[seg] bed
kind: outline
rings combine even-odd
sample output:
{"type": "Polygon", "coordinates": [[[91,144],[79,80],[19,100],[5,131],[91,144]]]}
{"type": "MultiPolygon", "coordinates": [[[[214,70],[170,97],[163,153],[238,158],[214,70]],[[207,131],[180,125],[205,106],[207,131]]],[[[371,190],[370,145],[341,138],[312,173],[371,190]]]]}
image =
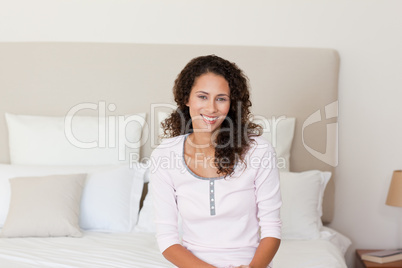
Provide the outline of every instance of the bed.
{"type": "Polygon", "coordinates": [[[275,268],[301,267],[346,268],[344,255],[351,241],[339,232],[325,226],[333,217],[333,195],[336,182],[334,168],[337,164],[337,96],[339,61],[338,53],[331,49],[303,48],[173,45],[73,43],[0,43],[0,50],[0,229],[0,267],[172,267],[159,253],[154,235],[152,197],[147,191],[149,177],[148,160],[152,151],[160,142],[160,123],[174,107],[171,90],[176,75],[191,58],[201,55],[215,54],[235,62],[243,69],[250,79],[254,119],[264,127],[264,136],[274,144],[281,169],[283,240],[274,261],[275,268]]]}

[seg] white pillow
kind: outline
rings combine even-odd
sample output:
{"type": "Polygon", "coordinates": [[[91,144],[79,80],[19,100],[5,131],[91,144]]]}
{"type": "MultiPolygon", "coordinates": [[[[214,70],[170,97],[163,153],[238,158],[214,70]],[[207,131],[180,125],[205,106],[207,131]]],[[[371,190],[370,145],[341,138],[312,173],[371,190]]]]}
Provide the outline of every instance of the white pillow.
{"type": "Polygon", "coordinates": [[[125,166],[116,169],[105,171],[89,173],[88,178],[83,193],[81,205],[80,223],[80,227],[85,230],[90,230],[110,232],[130,232],[137,222],[139,210],[139,206],[144,182],[144,169],[125,166]]]}
{"type": "MultiPolygon", "coordinates": [[[[322,226],[321,218],[322,214],[322,202],[325,188],[331,176],[331,172],[323,172],[315,170],[298,173],[284,172],[280,171],[280,184],[283,204],[281,208],[282,234],[282,239],[314,239],[320,237],[320,230],[322,226]]],[[[149,190],[139,215],[139,219],[134,231],[145,232],[156,232],[154,221],[154,211],[152,202],[152,195],[149,190]]]]}
{"type": "Polygon", "coordinates": [[[87,174],[75,174],[73,175],[56,175],[41,177],[22,177],[10,179],[11,189],[11,199],[9,212],[5,223],[1,232],[1,237],[55,237],[64,236],[81,237],[82,235],[78,224],[79,218],[80,204],[81,196],[87,174]]]}
{"type": "Polygon", "coordinates": [[[253,122],[262,126],[263,128],[263,132],[262,136],[271,142],[271,143],[275,149],[277,158],[278,168],[282,171],[289,171],[291,150],[294,135],[295,125],[296,118],[290,118],[280,117],[274,120],[269,120],[259,116],[255,116],[253,122]]]}
{"type": "MultiPolygon", "coordinates": [[[[271,142],[276,152],[278,167],[281,171],[289,171],[290,161],[290,155],[294,134],[296,118],[290,118],[280,117],[274,120],[264,118],[260,116],[255,116],[253,122],[262,126],[263,128],[263,132],[262,136],[271,142]]],[[[157,116],[159,129],[158,130],[159,135],[163,135],[163,131],[161,127],[161,123],[169,116],[169,113],[160,111],[157,116]]],[[[161,139],[158,139],[160,144],[161,139]]]]}
{"type": "Polygon", "coordinates": [[[155,213],[154,215],[153,200],[152,193],[150,188],[150,184],[148,184],[148,192],[146,196],[139,214],[138,221],[137,225],[135,226],[134,230],[138,232],[156,232],[156,227],[154,223],[154,219],[155,213]]]}
{"type": "Polygon", "coordinates": [[[159,111],[157,115],[158,129],[158,144],[160,144],[162,140],[162,138],[161,138],[164,133],[162,126],[161,128],[161,123],[165,121],[170,115],[171,114],[167,112],[163,112],[159,111]]]}
{"type": "Polygon", "coordinates": [[[323,172],[315,170],[297,173],[287,172],[280,172],[280,183],[282,198],[281,216],[282,224],[282,239],[317,239],[320,235],[320,230],[322,226],[321,218],[322,214],[322,202],[325,188],[331,176],[331,172],[323,172]]]}
{"type": "Polygon", "coordinates": [[[10,200],[10,189],[9,180],[10,178],[26,176],[42,176],[60,174],[69,174],[88,173],[88,177],[84,189],[82,197],[81,206],[80,225],[82,229],[110,232],[130,232],[136,224],[138,218],[139,204],[142,192],[144,176],[147,170],[139,165],[134,165],[131,167],[127,165],[101,166],[62,166],[56,167],[9,165],[0,165],[0,228],[4,223],[8,212],[10,200]]]}
{"type": "Polygon", "coordinates": [[[54,117],[42,116],[16,115],[6,113],[6,120],[8,128],[9,136],[10,160],[11,164],[30,165],[106,165],[126,163],[130,162],[130,157],[135,160],[139,159],[142,128],[145,123],[145,113],[138,114],[123,118],[124,116],[115,119],[116,124],[103,117],[79,116],[54,117]]]}

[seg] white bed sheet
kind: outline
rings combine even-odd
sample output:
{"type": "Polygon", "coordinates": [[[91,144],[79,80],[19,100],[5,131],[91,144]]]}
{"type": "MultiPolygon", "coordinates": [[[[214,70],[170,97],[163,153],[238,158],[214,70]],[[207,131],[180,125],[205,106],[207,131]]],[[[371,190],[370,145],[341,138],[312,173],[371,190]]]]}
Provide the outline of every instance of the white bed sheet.
{"type": "MultiPolygon", "coordinates": [[[[154,233],[117,233],[109,234],[105,233],[85,232],[83,238],[0,238],[0,267],[11,268],[41,267],[64,268],[82,267],[89,268],[157,268],[172,267],[158,251],[154,233]]],[[[282,241],[280,248],[274,260],[274,268],[341,268],[346,267],[342,251],[333,243],[325,238],[315,240],[292,240],[282,241]]]]}
{"type": "Polygon", "coordinates": [[[65,237],[51,238],[0,238],[0,267],[11,268],[39,267],[66,268],[78,267],[93,268],[132,268],[136,267],[141,268],[155,268],[172,267],[163,257],[158,250],[154,234],[148,233],[106,233],[84,232],[83,238],[69,238],[65,237]]]}
{"type": "Polygon", "coordinates": [[[334,244],[327,240],[318,239],[314,240],[282,240],[280,247],[274,259],[273,265],[275,268],[347,268],[343,254],[334,244]]]}

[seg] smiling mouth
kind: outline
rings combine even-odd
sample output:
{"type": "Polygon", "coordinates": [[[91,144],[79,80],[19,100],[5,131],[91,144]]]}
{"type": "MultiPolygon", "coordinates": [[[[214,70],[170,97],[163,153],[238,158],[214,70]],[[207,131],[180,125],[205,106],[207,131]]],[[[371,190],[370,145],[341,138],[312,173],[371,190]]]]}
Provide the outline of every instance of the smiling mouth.
{"type": "Polygon", "coordinates": [[[216,122],[218,118],[219,117],[209,117],[201,114],[202,117],[205,123],[206,122],[208,124],[212,124],[216,122]]]}

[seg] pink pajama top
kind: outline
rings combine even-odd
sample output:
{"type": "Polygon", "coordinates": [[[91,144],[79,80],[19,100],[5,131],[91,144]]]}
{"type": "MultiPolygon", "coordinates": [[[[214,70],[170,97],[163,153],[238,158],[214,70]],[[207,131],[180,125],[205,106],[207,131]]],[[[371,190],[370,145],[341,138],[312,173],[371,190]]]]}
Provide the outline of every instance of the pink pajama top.
{"type": "Polygon", "coordinates": [[[151,157],[150,186],[153,195],[155,212],[155,221],[157,232],[156,236],[161,253],[174,244],[181,244],[201,260],[217,267],[248,265],[252,259],[261,239],[267,237],[281,238],[281,223],[279,214],[281,203],[279,184],[279,174],[276,165],[275,151],[269,142],[261,137],[252,137],[252,142],[245,158],[247,166],[239,162],[235,167],[234,173],[229,177],[204,178],[196,175],[188,168],[184,160],[184,143],[188,134],[164,140],[153,152],[151,157]],[[182,221],[182,227],[177,223],[180,216],[182,221]],[[181,239],[179,233],[183,233],[181,239]]]}

